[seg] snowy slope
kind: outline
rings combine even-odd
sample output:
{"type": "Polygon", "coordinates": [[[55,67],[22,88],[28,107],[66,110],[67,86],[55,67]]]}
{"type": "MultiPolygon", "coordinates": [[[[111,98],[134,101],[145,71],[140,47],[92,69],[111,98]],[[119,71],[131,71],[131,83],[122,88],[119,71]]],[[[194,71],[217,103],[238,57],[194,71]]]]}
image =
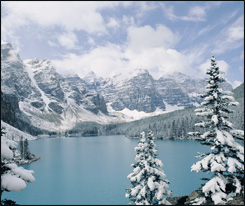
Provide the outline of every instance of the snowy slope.
{"type": "Polygon", "coordinates": [[[78,122],[83,121],[94,121],[100,123],[109,123],[117,119],[108,115],[107,112],[106,105],[102,96],[95,91],[91,91],[87,89],[85,83],[77,76],[77,81],[81,84],[77,87],[61,75],[57,73],[51,62],[47,60],[41,60],[37,58],[30,60],[22,61],[17,53],[15,53],[11,45],[7,43],[1,43],[1,88],[3,93],[15,95],[19,101],[19,108],[30,120],[32,125],[45,130],[60,132],[70,129],[78,122]]]}
{"type": "Polygon", "coordinates": [[[104,124],[137,120],[143,118],[160,114],[175,110],[196,106],[200,105],[200,99],[197,98],[197,94],[202,92],[206,84],[206,80],[195,80],[186,75],[179,73],[162,77],[157,80],[152,77],[148,70],[139,68],[130,73],[120,74],[114,75],[113,77],[104,79],[91,72],[83,79],[73,73],[68,73],[63,76],[57,72],[50,60],[41,60],[37,58],[23,61],[13,49],[10,43],[3,42],[1,45],[1,89],[4,94],[13,94],[18,98],[20,110],[25,114],[25,118],[30,120],[31,124],[38,128],[58,132],[63,132],[72,128],[79,122],[89,121],[104,124]]]}
{"type": "Polygon", "coordinates": [[[20,138],[22,135],[23,139],[32,140],[36,140],[37,138],[31,135],[19,130],[14,127],[13,127],[10,125],[1,120],[1,127],[3,127],[6,129],[3,131],[7,133],[4,136],[8,138],[6,139],[10,139],[16,141],[20,141],[20,138]]]}
{"type": "MultiPolygon", "coordinates": [[[[110,105],[112,109],[120,113],[126,108],[132,112],[135,110],[139,112],[154,113],[157,109],[161,109],[163,111],[169,111],[199,106],[202,100],[197,95],[203,93],[206,85],[206,79],[194,79],[189,76],[179,72],[163,76],[158,79],[153,78],[147,69],[137,68],[133,72],[127,73],[120,73],[109,78],[103,79],[96,76],[94,72],[90,72],[84,79],[88,88],[93,89],[100,93],[104,96],[107,106],[110,105]]],[[[230,84],[226,83],[222,85],[225,90],[231,90],[232,88],[230,84]]]]}

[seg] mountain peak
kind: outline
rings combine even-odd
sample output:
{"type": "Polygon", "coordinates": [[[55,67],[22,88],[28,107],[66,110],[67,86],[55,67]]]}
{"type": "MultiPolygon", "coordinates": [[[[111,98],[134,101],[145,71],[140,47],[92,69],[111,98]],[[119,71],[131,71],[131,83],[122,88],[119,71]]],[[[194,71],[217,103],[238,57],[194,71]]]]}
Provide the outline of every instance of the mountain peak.
{"type": "Polygon", "coordinates": [[[92,71],[91,71],[84,77],[89,77],[96,78],[97,77],[95,73],[92,71]]]}
{"type": "Polygon", "coordinates": [[[142,74],[149,74],[149,71],[146,69],[139,67],[137,68],[132,72],[131,73],[132,76],[136,76],[142,74]]]}
{"type": "Polygon", "coordinates": [[[4,61],[17,62],[21,61],[19,56],[13,48],[11,44],[4,41],[1,41],[1,61],[4,61]]]}
{"type": "Polygon", "coordinates": [[[191,77],[183,73],[179,72],[172,72],[174,73],[167,74],[160,78],[170,78],[175,80],[176,81],[180,83],[186,81],[184,80],[192,79],[191,77]]]}
{"type": "Polygon", "coordinates": [[[100,79],[101,78],[97,77],[97,75],[92,71],[91,71],[83,78],[86,82],[90,82],[91,83],[96,81],[100,79]]]}
{"type": "Polygon", "coordinates": [[[9,43],[2,40],[1,41],[1,46],[4,45],[10,45],[11,47],[13,46],[9,43]]]}

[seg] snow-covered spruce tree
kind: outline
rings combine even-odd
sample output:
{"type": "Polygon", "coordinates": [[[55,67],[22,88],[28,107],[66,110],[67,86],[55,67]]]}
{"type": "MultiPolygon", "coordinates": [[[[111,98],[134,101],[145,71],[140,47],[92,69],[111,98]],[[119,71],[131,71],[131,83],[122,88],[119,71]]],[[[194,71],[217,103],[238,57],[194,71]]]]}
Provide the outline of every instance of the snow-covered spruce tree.
{"type": "MultiPolygon", "coordinates": [[[[210,146],[210,152],[200,154],[201,160],[192,165],[191,171],[212,173],[212,177],[206,182],[202,188],[203,197],[197,199],[192,202],[194,204],[198,203],[199,204],[216,204],[220,203],[224,204],[238,194],[243,193],[244,189],[244,147],[239,144],[235,139],[234,130],[232,126],[232,123],[227,120],[229,112],[231,113],[230,107],[238,104],[232,96],[232,92],[224,91],[220,88],[220,83],[226,81],[220,74],[219,67],[217,67],[215,58],[212,55],[211,60],[211,66],[206,72],[209,76],[205,94],[200,96],[205,99],[200,108],[195,110],[197,116],[202,118],[203,121],[194,125],[203,128],[204,133],[198,132],[190,132],[189,134],[197,137],[201,144],[210,146]]],[[[240,136],[237,132],[236,136],[240,136]]]]}
{"type": "Polygon", "coordinates": [[[170,205],[165,196],[171,195],[173,193],[167,189],[170,182],[168,180],[164,179],[166,176],[162,169],[159,167],[163,167],[161,160],[157,159],[157,150],[154,143],[152,131],[148,131],[146,137],[144,132],[141,133],[141,137],[137,147],[135,147],[136,155],[135,159],[136,163],[132,164],[132,167],[134,167],[133,173],[130,174],[126,177],[129,178],[133,187],[129,189],[126,189],[126,198],[129,198],[131,200],[131,204],[155,205],[162,204],[166,205],[170,205]]]}
{"type": "MultiPolygon", "coordinates": [[[[5,132],[4,133],[3,128],[1,128],[1,195],[3,191],[13,191],[18,192],[22,190],[26,187],[26,182],[34,182],[35,178],[33,177],[34,171],[32,170],[26,170],[22,167],[18,167],[14,162],[14,156],[13,151],[17,146],[17,142],[8,139],[4,136],[5,132]]],[[[14,201],[3,199],[5,200],[1,200],[1,205],[6,205],[12,204],[16,203],[14,201]]]]}

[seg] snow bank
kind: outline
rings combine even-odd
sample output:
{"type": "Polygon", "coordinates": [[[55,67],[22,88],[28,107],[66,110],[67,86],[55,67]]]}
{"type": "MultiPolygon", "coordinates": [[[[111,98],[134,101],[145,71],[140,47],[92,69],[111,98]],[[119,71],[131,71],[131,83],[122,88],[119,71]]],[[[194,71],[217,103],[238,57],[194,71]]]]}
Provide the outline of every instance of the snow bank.
{"type": "Polygon", "coordinates": [[[24,141],[25,139],[30,140],[36,140],[37,138],[29,134],[19,130],[19,129],[16,128],[8,124],[1,120],[1,127],[5,127],[5,130],[4,131],[6,132],[5,136],[7,139],[11,139],[15,141],[20,141],[20,137],[22,136],[24,141]]]}
{"type": "Polygon", "coordinates": [[[5,166],[10,169],[11,169],[12,172],[19,177],[24,180],[28,182],[34,182],[35,180],[34,175],[33,177],[34,171],[32,170],[26,170],[22,167],[18,167],[15,163],[9,163],[11,164],[6,164],[5,166]]]}
{"type": "Polygon", "coordinates": [[[13,153],[10,149],[8,145],[5,143],[3,143],[3,139],[1,137],[1,159],[12,159],[13,157],[13,153]]]}
{"type": "Polygon", "coordinates": [[[25,188],[26,186],[26,185],[25,181],[21,179],[16,176],[12,175],[8,173],[1,175],[1,188],[5,189],[9,191],[12,191],[19,192],[25,188]]]}
{"type": "Polygon", "coordinates": [[[13,149],[17,147],[17,143],[14,141],[8,139],[4,136],[2,136],[1,139],[1,157],[2,161],[4,159],[12,159],[13,157],[13,153],[11,149],[13,149]]]}
{"type": "Polygon", "coordinates": [[[118,117],[115,120],[117,119],[117,121],[126,121],[128,122],[137,120],[152,116],[154,116],[167,113],[171,111],[163,111],[162,109],[158,108],[153,112],[149,113],[143,112],[145,111],[130,110],[127,108],[122,109],[124,110],[118,111],[114,110],[111,106],[111,103],[110,103],[106,105],[108,106],[107,107],[109,114],[110,115],[118,117]]]}

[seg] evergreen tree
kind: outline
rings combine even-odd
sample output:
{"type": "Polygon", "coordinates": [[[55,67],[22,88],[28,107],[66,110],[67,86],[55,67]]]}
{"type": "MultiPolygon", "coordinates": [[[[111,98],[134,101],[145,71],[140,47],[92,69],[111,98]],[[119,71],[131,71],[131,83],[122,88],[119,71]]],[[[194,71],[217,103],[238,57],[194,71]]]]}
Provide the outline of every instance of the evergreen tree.
{"type": "Polygon", "coordinates": [[[197,137],[201,144],[210,146],[210,152],[201,154],[200,155],[201,160],[192,165],[191,170],[197,172],[201,171],[205,172],[212,173],[212,177],[206,182],[202,188],[203,195],[204,197],[198,199],[199,204],[202,203],[210,204],[225,203],[231,198],[237,194],[242,194],[242,183],[244,180],[244,147],[234,140],[234,139],[232,123],[227,120],[228,114],[232,112],[229,107],[234,106],[238,104],[232,96],[232,92],[223,91],[220,87],[220,83],[226,80],[220,75],[219,67],[217,67],[215,58],[212,55],[211,60],[211,66],[206,72],[209,76],[205,94],[200,96],[205,99],[201,107],[195,110],[197,116],[199,116],[203,119],[201,123],[197,123],[194,125],[205,129],[204,133],[198,132],[188,133],[197,137]]]}
{"type": "Polygon", "coordinates": [[[24,142],[24,159],[29,159],[30,157],[29,144],[27,139],[25,139],[24,142]]]}
{"type": "Polygon", "coordinates": [[[136,155],[135,159],[136,163],[132,164],[132,167],[134,167],[133,173],[129,174],[127,178],[129,178],[133,187],[126,190],[126,198],[129,198],[133,204],[155,205],[162,204],[166,204],[170,205],[165,196],[171,195],[172,191],[168,191],[168,184],[170,183],[168,180],[164,179],[166,176],[163,171],[160,167],[163,167],[161,160],[157,159],[157,150],[154,143],[152,131],[148,131],[146,137],[144,132],[141,133],[141,137],[137,147],[135,147],[136,155]]]}
{"type": "MultiPolygon", "coordinates": [[[[32,182],[36,180],[33,176],[34,172],[33,170],[26,170],[22,167],[18,167],[14,162],[14,156],[13,149],[17,148],[17,144],[15,141],[7,139],[4,135],[5,133],[1,127],[1,196],[4,191],[14,191],[18,192],[22,190],[26,187],[26,182],[32,182]]],[[[16,203],[15,202],[11,200],[4,199],[2,200],[1,201],[1,205],[13,205],[16,203]]]]}
{"type": "Polygon", "coordinates": [[[24,144],[23,135],[22,137],[21,135],[19,144],[20,148],[20,153],[21,159],[24,159],[24,144]]]}

